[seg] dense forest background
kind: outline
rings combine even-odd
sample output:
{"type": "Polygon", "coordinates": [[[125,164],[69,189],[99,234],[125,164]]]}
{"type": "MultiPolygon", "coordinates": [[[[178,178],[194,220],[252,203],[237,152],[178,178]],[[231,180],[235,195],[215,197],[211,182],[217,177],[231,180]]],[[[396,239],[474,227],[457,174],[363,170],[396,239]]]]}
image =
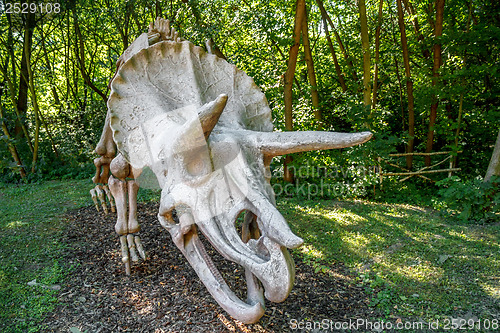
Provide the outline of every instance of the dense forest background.
{"type": "MultiPolygon", "coordinates": [[[[248,73],[266,94],[273,112],[275,127],[279,130],[373,131],[374,137],[369,143],[355,149],[302,154],[286,161],[290,165],[340,166],[351,171],[350,179],[371,186],[380,181],[375,172],[359,172],[359,167],[376,172],[376,166],[391,153],[449,151],[453,156],[451,165],[445,164],[445,168],[462,168],[456,175],[464,179],[473,179],[486,173],[499,130],[500,110],[500,4],[497,0],[337,0],[257,1],[253,0],[77,1],[30,1],[24,13],[7,1],[0,1],[0,94],[1,108],[0,179],[5,182],[58,178],[92,177],[94,150],[99,139],[105,117],[109,82],[115,72],[116,62],[122,51],[158,17],[169,18],[180,35],[202,47],[208,39],[217,54],[248,73]]],[[[408,170],[416,170],[437,163],[433,154],[424,158],[405,156],[396,161],[408,170]]],[[[447,176],[447,172],[433,176],[434,181],[447,176]]],[[[278,159],[273,165],[278,170],[284,161],[278,159]]]]}

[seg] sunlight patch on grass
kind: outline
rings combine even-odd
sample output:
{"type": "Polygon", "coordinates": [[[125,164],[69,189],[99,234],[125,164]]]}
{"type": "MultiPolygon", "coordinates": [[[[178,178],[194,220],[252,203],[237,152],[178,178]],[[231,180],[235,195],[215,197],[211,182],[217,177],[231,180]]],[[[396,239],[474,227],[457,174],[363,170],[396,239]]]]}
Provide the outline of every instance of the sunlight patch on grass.
{"type": "Polygon", "coordinates": [[[311,256],[315,258],[322,259],[324,259],[324,256],[322,252],[307,244],[305,244],[299,248],[299,251],[306,255],[311,256]]]}
{"type": "Polygon", "coordinates": [[[347,233],[343,235],[342,240],[347,246],[351,251],[358,253],[364,253],[366,252],[366,248],[370,241],[370,238],[361,234],[362,233],[347,233]]]}
{"type": "Polygon", "coordinates": [[[5,227],[11,229],[19,227],[22,227],[28,224],[28,223],[17,220],[16,221],[12,221],[8,223],[7,223],[5,227]]]}
{"type": "Polygon", "coordinates": [[[373,203],[360,200],[332,201],[300,201],[287,199],[278,202],[279,207],[297,235],[304,238],[307,251],[312,253],[316,250],[322,254],[321,262],[311,262],[312,267],[328,266],[328,262],[341,262],[358,271],[372,284],[379,285],[379,277],[386,282],[392,291],[374,295],[384,299],[384,312],[393,316],[419,318],[427,320],[442,316],[458,316],[469,312],[480,318],[491,318],[492,313],[500,317],[500,281],[497,277],[500,270],[500,225],[465,225],[456,220],[445,217],[430,209],[406,205],[373,203]]]}

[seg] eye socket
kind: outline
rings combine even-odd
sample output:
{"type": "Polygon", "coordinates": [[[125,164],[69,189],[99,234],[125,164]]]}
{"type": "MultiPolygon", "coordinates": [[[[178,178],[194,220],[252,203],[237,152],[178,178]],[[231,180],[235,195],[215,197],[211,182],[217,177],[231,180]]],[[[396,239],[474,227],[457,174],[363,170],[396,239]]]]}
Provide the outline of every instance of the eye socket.
{"type": "Polygon", "coordinates": [[[207,164],[204,158],[196,157],[188,160],[185,166],[188,173],[193,176],[199,176],[207,172],[207,164]]]}
{"type": "Polygon", "coordinates": [[[184,153],[182,157],[184,167],[187,173],[192,176],[200,176],[208,174],[212,171],[210,158],[207,149],[198,149],[187,152],[184,153]]]}

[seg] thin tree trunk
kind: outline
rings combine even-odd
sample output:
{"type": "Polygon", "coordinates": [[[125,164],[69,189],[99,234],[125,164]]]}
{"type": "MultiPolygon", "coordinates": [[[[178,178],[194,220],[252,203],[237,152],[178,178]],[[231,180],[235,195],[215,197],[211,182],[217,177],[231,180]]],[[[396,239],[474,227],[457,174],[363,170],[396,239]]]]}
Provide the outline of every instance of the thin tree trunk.
{"type": "Polygon", "coordinates": [[[7,68],[2,68],[4,67],[0,66],[0,70],[1,70],[4,76],[4,78],[7,83],[9,90],[11,103],[12,103],[14,110],[16,114],[16,119],[17,119],[25,137],[29,148],[32,154],[34,152],[30,137],[27,129],[25,124],[21,119],[20,113],[18,109],[17,108],[17,102],[15,96],[15,88],[8,74],[7,68]]]}
{"type": "MultiPolygon", "coordinates": [[[[455,137],[454,144],[456,149],[458,149],[458,142],[463,112],[463,107],[464,93],[463,91],[460,95],[459,104],[459,111],[457,119],[457,128],[455,133],[455,137]]],[[[469,5],[469,10],[468,17],[466,25],[466,32],[469,32],[470,27],[470,23],[472,15],[473,7],[472,0],[470,0],[469,5]]],[[[455,168],[457,164],[457,161],[458,155],[453,156],[453,162],[452,166],[455,168]]],[[[465,55],[464,54],[463,62],[463,66],[465,66],[467,61],[467,59],[465,55]]],[[[466,85],[465,78],[462,78],[462,83],[464,86],[466,85]]]]}
{"type": "MultiPolygon", "coordinates": [[[[403,10],[401,0],[397,0],[398,22],[400,30],[402,50],[403,50],[403,56],[405,71],[405,75],[407,91],[408,103],[408,133],[409,137],[406,152],[411,154],[414,150],[414,138],[415,134],[414,129],[414,107],[413,84],[411,76],[410,66],[409,61],[409,55],[406,35],[403,10]]],[[[406,166],[408,170],[412,170],[412,164],[413,156],[409,154],[406,158],[406,166]]]]}
{"type": "Polygon", "coordinates": [[[490,161],[484,180],[484,182],[485,182],[489,181],[492,176],[500,176],[500,129],[497,137],[496,142],[490,161]]]}
{"type": "Polygon", "coordinates": [[[365,0],[358,0],[358,4],[360,17],[361,31],[362,48],[363,56],[363,99],[364,105],[368,108],[371,104],[371,77],[370,54],[370,50],[367,21],[366,12],[365,0]]]}
{"type": "Polygon", "coordinates": [[[334,24],[330,17],[326,11],[322,0],[316,0],[317,3],[322,13],[324,13],[326,19],[331,27],[334,34],[337,42],[341,51],[352,74],[355,83],[359,82],[358,81],[357,74],[351,59],[350,58],[347,51],[344,46],[339,34],[338,33],[334,24]]]}
{"type": "MultiPolygon", "coordinates": [[[[443,27],[443,20],[444,8],[445,0],[436,0],[436,15],[435,30],[434,34],[436,40],[434,46],[434,54],[433,75],[432,86],[435,88],[438,82],[439,72],[438,72],[441,65],[441,43],[437,39],[441,38],[443,27]]],[[[427,153],[431,152],[433,147],[434,133],[434,128],[437,116],[438,101],[437,97],[433,93],[432,98],[432,102],[429,119],[429,127],[426,146],[426,151],[427,153]]],[[[431,160],[430,156],[425,156],[425,165],[427,166],[431,165],[431,160]]]]}
{"type": "Polygon", "coordinates": [[[311,51],[309,39],[307,19],[307,9],[305,9],[302,22],[302,41],[304,48],[305,59],[306,63],[309,82],[311,86],[311,91],[312,103],[314,111],[315,119],[321,122],[322,118],[321,111],[319,107],[319,96],[317,87],[316,76],[314,68],[314,64],[311,51]]]}
{"type": "Polygon", "coordinates": [[[382,23],[382,18],[383,0],[380,0],[379,2],[377,26],[375,36],[375,54],[374,75],[373,88],[372,105],[372,109],[376,107],[378,95],[378,77],[379,61],[380,39],[380,35],[382,23]]]}
{"type": "MultiPolygon", "coordinates": [[[[404,133],[405,127],[405,118],[404,114],[403,97],[402,88],[401,77],[399,69],[399,64],[396,56],[394,55],[393,57],[395,65],[397,80],[398,80],[399,94],[400,102],[401,116],[401,120],[402,130],[404,133]]],[[[390,2],[388,1],[389,6],[388,7],[390,18],[392,36],[394,45],[397,45],[398,43],[396,36],[394,24],[395,19],[394,19],[392,10],[391,9],[390,2]]]]}
{"type": "MultiPolygon", "coordinates": [[[[22,161],[18,153],[16,146],[14,145],[9,132],[6,124],[4,120],[4,116],[3,114],[2,107],[0,107],[0,119],[2,127],[3,132],[6,138],[6,142],[8,147],[8,149],[11,154],[14,161],[19,169],[20,176],[24,179],[26,176],[26,172],[23,165],[22,161]]],[[[0,95],[1,97],[1,92],[0,95]]]]}
{"type": "Polygon", "coordinates": [[[417,16],[413,7],[410,1],[408,0],[403,0],[404,6],[409,15],[413,18],[412,22],[414,27],[415,33],[417,36],[417,41],[419,42],[421,50],[422,50],[422,55],[427,59],[431,56],[429,51],[425,46],[423,40],[424,42],[424,37],[420,29],[420,28],[417,16]]]}
{"type": "MultiPolygon", "coordinates": [[[[280,48],[278,44],[270,37],[269,37],[272,43],[276,48],[277,50],[280,54],[283,60],[288,61],[286,58],[286,56],[280,48]]],[[[302,94],[302,91],[301,86],[299,82],[295,76],[294,78],[294,82],[297,86],[297,87],[301,94],[302,94]]]]}
{"type": "Polygon", "coordinates": [[[342,71],[338,62],[338,59],[334,48],[333,45],[328,27],[327,19],[326,18],[327,14],[324,8],[321,6],[320,8],[326,37],[331,54],[333,59],[336,72],[338,78],[343,91],[343,92],[347,92],[347,87],[345,81],[342,71]]]}
{"type": "Polygon", "coordinates": [[[161,17],[162,13],[161,7],[160,6],[159,1],[155,1],[155,18],[161,17]]]}
{"type": "MultiPolygon", "coordinates": [[[[4,121],[2,121],[2,127],[5,137],[6,135],[8,148],[16,164],[19,169],[20,176],[24,179],[26,176],[26,172],[17,150],[16,146],[12,144],[12,140],[9,133],[6,125],[4,121]]],[[[3,117],[3,114],[0,110],[0,116],[3,117]]]]}
{"type": "MultiPolygon", "coordinates": [[[[31,172],[35,173],[38,156],[39,141],[40,123],[39,110],[37,101],[36,94],[33,83],[33,76],[31,68],[31,61],[30,57],[26,57],[26,70],[27,76],[25,80],[28,84],[28,88],[31,95],[31,100],[33,108],[35,115],[35,126],[34,149],[32,163],[31,172]]],[[[24,43],[24,51],[27,55],[31,54],[31,50],[28,50],[28,44],[24,43]]],[[[28,31],[25,31],[25,38],[27,38],[28,31]]]]}
{"type": "MultiPolygon", "coordinates": [[[[17,101],[17,109],[20,115],[19,123],[16,123],[15,132],[15,136],[18,137],[22,134],[22,128],[21,123],[26,114],[28,107],[27,101],[28,99],[28,84],[27,80],[28,78],[27,65],[27,61],[31,56],[32,40],[33,34],[33,30],[35,26],[35,18],[33,13],[27,13],[27,19],[25,25],[24,42],[20,66],[19,85],[17,101]]],[[[11,59],[14,63],[15,58],[11,59]]]]}
{"type": "Polygon", "coordinates": [[[78,67],[81,73],[85,83],[88,86],[94,91],[103,99],[106,104],[107,98],[106,94],[96,87],[90,78],[89,73],[87,73],[85,62],[85,53],[83,37],[78,23],[76,12],[76,8],[73,8],[73,13],[74,27],[76,36],[75,51],[75,55],[78,61],[78,67]]]}
{"type": "Polygon", "coordinates": [[[50,61],[49,58],[45,43],[45,37],[42,33],[41,38],[41,42],[42,48],[44,55],[44,57],[49,74],[49,81],[51,89],[52,95],[53,95],[55,104],[58,105],[59,109],[61,109],[61,102],[58,94],[57,91],[54,78],[54,71],[50,61]]]}
{"type": "MultiPolygon", "coordinates": [[[[294,43],[291,47],[289,53],[289,57],[287,69],[284,80],[284,93],[285,115],[285,129],[289,131],[293,131],[292,104],[292,88],[296,66],[299,49],[303,18],[305,14],[305,0],[297,0],[293,33],[294,43]]],[[[291,161],[291,156],[287,155],[285,158],[284,171],[284,180],[290,182],[294,182],[294,176],[290,169],[289,171],[288,165],[291,161]]]]}
{"type": "Polygon", "coordinates": [[[293,131],[292,108],[292,90],[293,80],[295,72],[298,54],[299,50],[303,16],[305,15],[305,0],[297,0],[296,4],[295,22],[293,35],[294,37],[294,43],[291,47],[289,53],[289,58],[288,63],[287,70],[285,74],[284,87],[285,120],[285,126],[286,130],[293,131]]]}

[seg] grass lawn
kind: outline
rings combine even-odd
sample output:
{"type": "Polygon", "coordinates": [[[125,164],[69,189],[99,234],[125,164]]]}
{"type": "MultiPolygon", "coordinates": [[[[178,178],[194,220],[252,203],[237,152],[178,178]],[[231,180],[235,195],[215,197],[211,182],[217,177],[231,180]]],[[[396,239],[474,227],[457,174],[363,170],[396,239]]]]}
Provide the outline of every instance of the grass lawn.
{"type": "MultiPolygon", "coordinates": [[[[334,201],[330,200],[308,201],[282,198],[278,200],[279,208],[295,232],[305,240],[304,246],[293,251],[318,270],[328,272],[332,263],[341,262],[354,269],[360,274],[357,283],[364,285],[373,295],[373,306],[378,306],[387,318],[420,319],[427,321],[452,317],[500,320],[500,223],[484,225],[466,225],[454,219],[442,217],[435,211],[415,206],[375,203],[357,200],[334,201]]],[[[92,185],[90,180],[55,181],[26,185],[0,185],[0,319],[0,332],[33,332],[39,330],[42,317],[57,304],[57,291],[27,284],[35,279],[39,283],[52,286],[64,284],[72,270],[59,258],[65,247],[58,240],[63,228],[68,227],[60,217],[66,210],[93,204],[88,193],[92,185]]],[[[140,201],[148,201],[157,195],[150,196],[147,191],[140,194],[140,201]]]]}
{"type": "Polygon", "coordinates": [[[18,185],[0,185],[0,332],[35,332],[40,328],[39,323],[45,313],[49,311],[56,305],[58,291],[37,286],[29,286],[28,282],[35,280],[39,283],[55,287],[63,282],[72,270],[58,257],[64,250],[64,245],[58,242],[58,237],[66,224],[59,218],[66,210],[80,207],[91,204],[89,193],[92,184],[90,180],[52,181],[38,184],[18,185]]]}
{"type": "Polygon", "coordinates": [[[465,225],[457,220],[443,217],[436,211],[415,206],[377,203],[357,200],[333,201],[301,201],[289,199],[279,201],[278,205],[294,231],[305,239],[305,245],[294,252],[304,257],[319,270],[328,271],[329,263],[342,262],[357,270],[360,276],[359,283],[364,284],[373,294],[372,304],[380,307],[388,318],[421,319],[427,322],[448,318],[483,319],[500,321],[500,223],[485,225],[465,225]]]}

